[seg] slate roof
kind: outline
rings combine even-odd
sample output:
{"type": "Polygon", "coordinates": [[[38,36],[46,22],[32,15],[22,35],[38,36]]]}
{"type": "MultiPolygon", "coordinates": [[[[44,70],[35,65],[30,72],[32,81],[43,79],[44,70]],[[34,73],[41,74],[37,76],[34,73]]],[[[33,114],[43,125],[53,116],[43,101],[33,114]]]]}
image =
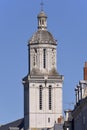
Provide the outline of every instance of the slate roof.
{"type": "Polygon", "coordinates": [[[10,127],[18,127],[20,129],[24,128],[24,119],[23,118],[18,120],[17,120],[7,124],[1,126],[0,129],[1,130],[9,130],[10,127]]]}
{"type": "Polygon", "coordinates": [[[63,124],[55,124],[54,126],[54,130],[63,130],[63,124]]]}
{"type": "Polygon", "coordinates": [[[35,43],[33,44],[38,43],[48,43],[53,44],[51,43],[56,44],[56,42],[52,35],[49,31],[45,30],[38,30],[38,31],[34,33],[34,34],[29,41],[28,44],[32,44],[35,43]]]}

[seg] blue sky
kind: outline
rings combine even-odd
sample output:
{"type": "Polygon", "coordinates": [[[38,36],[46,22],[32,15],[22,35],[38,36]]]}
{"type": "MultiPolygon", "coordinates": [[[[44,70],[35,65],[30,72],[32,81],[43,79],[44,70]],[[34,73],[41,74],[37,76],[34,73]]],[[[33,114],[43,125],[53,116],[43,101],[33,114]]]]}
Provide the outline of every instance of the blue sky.
{"type": "MultiPolygon", "coordinates": [[[[37,29],[37,15],[40,11],[40,4],[41,0],[0,0],[0,124],[4,124],[6,123],[20,118],[23,117],[23,91],[22,78],[27,74],[28,70],[28,56],[27,58],[28,53],[27,42],[28,40],[37,29]]],[[[83,70],[84,62],[87,61],[87,0],[43,0],[44,2],[44,10],[46,13],[48,17],[48,29],[58,41],[58,45],[57,52],[58,50],[57,59],[57,68],[59,73],[63,75],[64,75],[63,94],[63,103],[64,109],[72,108],[72,107],[71,103],[74,102],[75,98],[74,91],[75,86],[78,84],[79,80],[83,79],[83,70]]]]}

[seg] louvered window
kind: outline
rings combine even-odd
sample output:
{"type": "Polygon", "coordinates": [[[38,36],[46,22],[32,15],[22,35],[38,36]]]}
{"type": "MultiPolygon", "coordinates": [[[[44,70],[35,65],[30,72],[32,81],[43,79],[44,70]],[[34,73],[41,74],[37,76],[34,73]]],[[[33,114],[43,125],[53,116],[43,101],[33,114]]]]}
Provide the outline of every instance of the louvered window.
{"type": "Polygon", "coordinates": [[[49,86],[49,110],[53,109],[52,108],[52,88],[53,87],[49,86]]]}
{"type": "Polygon", "coordinates": [[[46,49],[43,49],[43,68],[46,68],[46,49]]]}
{"type": "Polygon", "coordinates": [[[39,86],[39,109],[42,110],[42,86],[39,86]]]}

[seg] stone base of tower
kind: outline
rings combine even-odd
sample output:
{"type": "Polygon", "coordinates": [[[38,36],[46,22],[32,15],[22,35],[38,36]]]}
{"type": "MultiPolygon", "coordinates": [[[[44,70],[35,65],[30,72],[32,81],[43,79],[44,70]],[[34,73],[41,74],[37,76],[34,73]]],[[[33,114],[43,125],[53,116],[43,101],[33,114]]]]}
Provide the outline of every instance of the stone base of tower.
{"type": "Polygon", "coordinates": [[[59,119],[60,115],[63,116],[60,114],[52,114],[48,113],[50,114],[33,114],[35,115],[31,114],[29,115],[31,115],[30,118],[30,128],[51,128],[49,129],[53,128],[55,123],[58,123],[58,117],[59,119]]]}
{"type": "Polygon", "coordinates": [[[24,115],[25,125],[25,130],[28,130],[30,128],[29,130],[30,130],[33,129],[52,129],[54,127],[55,123],[58,123],[58,120],[61,116],[62,118],[62,88],[63,76],[59,75],[51,76],[46,77],[42,75],[42,76],[29,75],[23,80],[24,82],[24,109],[25,117],[24,115]],[[40,91],[40,86],[42,86],[42,88],[40,91]],[[51,87],[51,89],[48,88],[51,87]],[[40,94],[41,92],[41,96],[40,94]]]}

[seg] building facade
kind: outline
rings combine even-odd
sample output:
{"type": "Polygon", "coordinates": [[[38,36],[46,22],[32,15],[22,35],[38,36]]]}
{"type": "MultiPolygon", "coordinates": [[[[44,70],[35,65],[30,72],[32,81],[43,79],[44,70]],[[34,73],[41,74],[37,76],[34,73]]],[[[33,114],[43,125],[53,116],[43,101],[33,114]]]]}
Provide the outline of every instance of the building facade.
{"type": "Polygon", "coordinates": [[[87,130],[87,62],[85,62],[85,65],[83,71],[84,69],[84,73],[83,76],[84,74],[84,79],[79,81],[79,82],[75,89],[75,94],[76,100],[75,105],[73,110],[66,110],[65,113],[65,119],[64,124],[63,126],[64,130],[87,130]]]}
{"type": "Polygon", "coordinates": [[[28,74],[27,76],[23,78],[24,92],[24,130],[42,129],[49,128],[53,128],[55,123],[58,122],[58,118],[62,117],[62,92],[63,76],[58,73],[57,70],[57,43],[53,36],[52,35],[47,29],[47,15],[43,12],[45,11],[41,11],[37,17],[38,21],[38,28],[37,30],[30,39],[28,43],[28,53],[29,69],[28,74]]]}
{"type": "Polygon", "coordinates": [[[73,120],[74,130],[78,130],[76,129],[81,130],[87,130],[87,62],[85,62],[84,71],[84,80],[81,80],[78,85],[77,85],[75,89],[76,101],[75,107],[73,111],[72,112],[73,120]]]}

